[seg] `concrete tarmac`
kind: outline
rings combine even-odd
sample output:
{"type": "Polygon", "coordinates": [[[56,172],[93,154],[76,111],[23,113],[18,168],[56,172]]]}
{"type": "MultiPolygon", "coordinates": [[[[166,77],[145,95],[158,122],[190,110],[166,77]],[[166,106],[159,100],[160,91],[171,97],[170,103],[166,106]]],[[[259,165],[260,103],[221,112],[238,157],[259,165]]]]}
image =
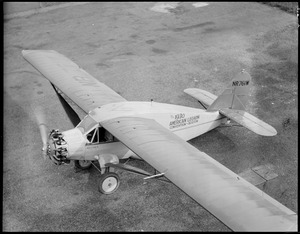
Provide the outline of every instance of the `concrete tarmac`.
{"type": "MultiPolygon", "coordinates": [[[[119,190],[110,196],[99,194],[97,186],[99,174],[95,168],[75,173],[73,165],[57,166],[48,160],[44,161],[41,155],[42,142],[32,109],[36,106],[42,106],[45,110],[49,127],[64,131],[73,127],[48,81],[24,60],[21,53],[22,49],[55,50],[69,57],[89,73],[130,101],[156,101],[201,108],[197,101],[182,92],[185,88],[194,87],[219,95],[237,73],[243,69],[251,73],[253,84],[252,95],[247,111],[275,127],[279,134],[273,137],[262,137],[242,127],[218,128],[194,139],[189,142],[236,173],[240,173],[258,165],[273,164],[278,177],[261,184],[259,188],[292,210],[297,212],[298,160],[297,154],[298,136],[298,29],[296,16],[268,6],[253,2],[211,2],[207,5],[192,5],[191,1],[172,5],[168,9],[150,2],[98,2],[58,9],[40,14],[4,21],[4,101],[3,202],[3,231],[231,231],[227,227],[174,185],[155,180],[144,183],[142,176],[118,170],[121,180],[119,190]]],[[[141,161],[131,161],[130,164],[152,172],[153,168],[141,161]]]]}

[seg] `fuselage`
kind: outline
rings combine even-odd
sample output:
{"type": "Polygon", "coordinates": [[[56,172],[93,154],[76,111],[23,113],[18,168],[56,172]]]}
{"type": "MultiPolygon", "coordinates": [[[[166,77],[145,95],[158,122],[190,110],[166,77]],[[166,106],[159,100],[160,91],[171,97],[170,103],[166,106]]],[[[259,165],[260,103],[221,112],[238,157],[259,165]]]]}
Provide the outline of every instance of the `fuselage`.
{"type": "Polygon", "coordinates": [[[153,119],[166,128],[186,141],[187,141],[213,129],[221,124],[223,118],[218,111],[208,112],[206,110],[171,104],[152,102],[120,102],[106,105],[95,109],[88,114],[97,122],[100,123],[103,121],[119,117],[130,116],[153,119]]]}
{"type": "Polygon", "coordinates": [[[67,143],[68,159],[81,160],[94,160],[96,155],[109,154],[113,154],[122,159],[130,157],[139,157],[122,143],[115,138],[105,141],[99,140],[102,137],[98,136],[98,140],[94,140],[97,131],[107,131],[101,127],[101,122],[119,117],[131,116],[145,118],[153,119],[166,128],[184,140],[187,141],[211,130],[217,127],[226,121],[226,118],[220,115],[218,111],[208,112],[206,110],[177,105],[154,102],[120,102],[109,104],[96,108],[88,113],[88,114],[75,128],[62,133],[64,139],[67,143]]]}

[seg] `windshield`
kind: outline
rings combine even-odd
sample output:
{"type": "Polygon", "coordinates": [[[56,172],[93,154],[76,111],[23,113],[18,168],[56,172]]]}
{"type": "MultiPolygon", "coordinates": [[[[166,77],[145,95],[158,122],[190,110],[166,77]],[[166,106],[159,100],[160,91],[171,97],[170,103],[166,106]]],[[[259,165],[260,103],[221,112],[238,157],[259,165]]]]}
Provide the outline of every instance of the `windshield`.
{"type": "Polygon", "coordinates": [[[103,127],[99,126],[93,129],[88,133],[86,135],[87,141],[88,139],[88,144],[94,144],[105,143],[109,143],[118,141],[110,132],[106,131],[103,127]]]}
{"type": "Polygon", "coordinates": [[[86,116],[85,116],[83,120],[77,125],[77,129],[78,127],[82,132],[83,133],[87,132],[88,131],[93,127],[95,127],[96,124],[97,126],[97,122],[92,118],[88,115],[86,116]]]}

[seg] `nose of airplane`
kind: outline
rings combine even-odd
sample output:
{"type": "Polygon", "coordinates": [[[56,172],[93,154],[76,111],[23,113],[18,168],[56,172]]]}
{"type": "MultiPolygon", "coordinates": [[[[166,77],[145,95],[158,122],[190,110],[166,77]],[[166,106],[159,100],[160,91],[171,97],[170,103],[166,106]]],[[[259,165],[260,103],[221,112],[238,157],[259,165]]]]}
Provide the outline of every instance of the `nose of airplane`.
{"type": "Polygon", "coordinates": [[[82,158],[84,155],[85,151],[86,139],[82,133],[78,128],[75,128],[70,130],[62,132],[64,141],[67,143],[67,150],[68,154],[67,157],[69,160],[74,159],[82,159],[82,158]]]}
{"type": "Polygon", "coordinates": [[[86,140],[82,133],[78,128],[76,128],[62,132],[58,130],[52,130],[49,138],[47,150],[47,154],[52,161],[58,165],[71,163],[70,162],[71,159],[80,159],[84,156],[86,140]]]}

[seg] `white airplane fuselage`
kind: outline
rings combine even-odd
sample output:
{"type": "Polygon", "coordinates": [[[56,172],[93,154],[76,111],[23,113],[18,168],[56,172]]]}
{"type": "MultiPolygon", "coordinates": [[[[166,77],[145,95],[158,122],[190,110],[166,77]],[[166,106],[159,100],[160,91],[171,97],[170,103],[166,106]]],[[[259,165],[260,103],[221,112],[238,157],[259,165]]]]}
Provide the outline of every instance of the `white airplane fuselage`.
{"type": "MultiPolygon", "coordinates": [[[[226,122],[227,118],[220,115],[218,111],[208,112],[206,110],[177,105],[154,102],[119,102],[105,105],[90,111],[88,115],[97,123],[119,117],[132,116],[153,119],[166,128],[184,140],[187,141],[207,132],[217,127],[221,124],[226,122]]],[[[112,154],[118,156],[119,159],[124,159],[130,157],[140,158],[129,149],[125,145],[119,141],[114,141],[107,143],[90,144],[87,139],[84,131],[80,130],[80,123],[76,128],[63,132],[64,138],[66,142],[73,143],[68,145],[68,159],[79,160],[94,160],[96,155],[112,154]]],[[[86,120],[83,118],[82,122],[86,120]]]]}

